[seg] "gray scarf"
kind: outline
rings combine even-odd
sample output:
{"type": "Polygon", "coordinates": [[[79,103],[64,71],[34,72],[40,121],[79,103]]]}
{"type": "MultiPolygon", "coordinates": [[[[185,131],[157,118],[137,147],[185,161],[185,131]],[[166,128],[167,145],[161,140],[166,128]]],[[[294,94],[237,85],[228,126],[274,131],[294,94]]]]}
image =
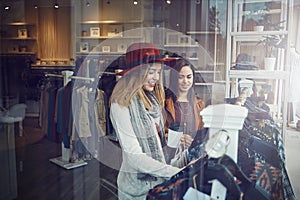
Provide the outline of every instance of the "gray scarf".
{"type": "MultiPolygon", "coordinates": [[[[149,95],[151,99],[152,99],[154,103],[151,110],[146,110],[143,104],[139,99],[137,95],[133,98],[129,106],[129,110],[131,117],[131,122],[135,133],[143,152],[154,159],[159,161],[165,163],[165,160],[162,148],[165,144],[164,132],[162,116],[162,111],[157,99],[154,95],[150,93],[149,95]],[[159,122],[158,126],[161,134],[160,135],[161,142],[160,144],[156,138],[158,133],[156,128],[153,124],[155,118],[159,118],[159,122]]],[[[153,180],[154,177],[143,173],[138,173],[138,179],[149,179],[153,180]]]]}

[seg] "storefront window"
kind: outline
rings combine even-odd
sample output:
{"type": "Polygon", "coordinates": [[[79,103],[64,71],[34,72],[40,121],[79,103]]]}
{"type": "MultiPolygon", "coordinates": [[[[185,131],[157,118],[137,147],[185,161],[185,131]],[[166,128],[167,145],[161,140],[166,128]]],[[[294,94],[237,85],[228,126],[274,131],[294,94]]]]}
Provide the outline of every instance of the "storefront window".
{"type": "MultiPolygon", "coordinates": [[[[298,27],[291,19],[299,14],[299,8],[292,1],[280,0],[273,1],[231,0],[127,0],[57,0],[53,1],[39,0],[2,0],[0,4],[0,141],[5,150],[0,150],[0,163],[3,163],[0,172],[0,183],[0,199],[118,199],[118,175],[123,164],[132,158],[124,150],[141,149],[141,154],[168,164],[166,173],[175,170],[171,164],[179,153],[161,155],[160,151],[168,144],[169,122],[165,114],[170,99],[176,99],[174,109],[181,109],[181,115],[174,111],[173,117],[191,122],[187,124],[175,119],[171,126],[179,125],[177,131],[185,137],[185,131],[191,134],[184,139],[184,144],[193,135],[189,145],[204,140],[199,135],[195,137],[199,132],[206,134],[205,127],[200,114],[205,108],[222,104],[232,104],[247,108],[251,116],[238,116],[246,119],[243,127],[248,129],[240,132],[254,135],[270,145],[276,144],[278,149],[283,142],[288,118],[288,101],[285,96],[292,93],[293,99],[297,99],[297,94],[289,91],[289,79],[292,70],[297,70],[297,54],[298,44],[293,26],[298,27]],[[146,134],[147,139],[137,139],[129,147],[120,141],[120,132],[128,129],[134,132],[142,129],[130,120],[140,112],[131,110],[125,125],[112,118],[111,101],[112,95],[123,107],[137,93],[152,120],[141,115],[136,122],[152,130],[150,125],[155,124],[155,135],[146,134]],[[123,100],[118,100],[114,90],[119,81],[127,77],[127,73],[136,73],[144,78],[136,78],[128,81],[123,89],[117,88],[120,93],[131,90],[123,100]],[[272,136],[263,133],[262,122],[256,127],[256,122],[248,122],[268,115],[263,124],[273,130],[272,136]],[[142,44],[148,47],[137,54],[143,58],[127,53],[133,44],[142,44]],[[276,55],[275,66],[271,69],[266,66],[264,59],[268,54],[276,55]],[[154,115],[149,107],[161,105],[163,122],[161,125],[156,109],[154,115]],[[271,50],[265,47],[267,39],[279,39],[281,43],[271,44],[271,50]],[[180,93],[191,86],[192,90],[187,89],[189,97],[180,102],[180,93]],[[150,152],[157,141],[161,142],[157,152],[150,152]],[[147,70],[137,69],[136,66],[148,66],[147,70]],[[252,115],[265,108],[266,112],[252,115]],[[247,98],[255,102],[245,103],[247,98]],[[157,95],[164,90],[164,95],[157,95]],[[152,91],[148,94],[146,88],[152,91]]],[[[265,164],[269,159],[262,159],[265,154],[257,156],[257,152],[250,152],[250,146],[245,146],[250,140],[248,134],[240,144],[245,151],[237,154],[256,167],[262,163],[268,170],[275,166],[265,164]]],[[[287,176],[284,164],[275,162],[280,170],[274,170],[277,177],[270,187],[265,187],[266,193],[281,198],[285,189],[280,183],[279,177],[287,176]],[[271,187],[280,189],[276,192],[271,187]]],[[[133,179],[140,181],[140,188],[149,188],[148,181],[154,188],[159,183],[167,184],[170,177],[156,177],[142,171],[133,179]]],[[[230,142],[227,130],[217,130],[221,139],[214,142],[222,147],[222,157],[230,142]]],[[[128,165],[130,170],[141,170],[146,162],[137,153],[136,158],[140,165],[128,165]]],[[[194,149],[183,148],[189,159],[196,155],[194,149]]],[[[197,176],[186,178],[193,183],[193,188],[197,190],[197,176]]],[[[202,151],[209,151],[198,144],[198,160],[202,151]]],[[[246,167],[245,163],[238,162],[235,155],[234,164],[246,167]]],[[[283,156],[280,151],[276,155],[281,162],[283,156]]],[[[230,115],[222,125],[226,126],[230,115]]],[[[120,116],[126,115],[120,109],[120,116]]],[[[129,188],[127,193],[137,188],[129,188]]],[[[216,112],[211,115],[220,117],[216,112]]],[[[149,161],[151,167],[156,164],[149,161]]],[[[287,188],[291,187],[287,180],[287,188]]],[[[142,107],[135,107],[140,111],[142,107]]]]}

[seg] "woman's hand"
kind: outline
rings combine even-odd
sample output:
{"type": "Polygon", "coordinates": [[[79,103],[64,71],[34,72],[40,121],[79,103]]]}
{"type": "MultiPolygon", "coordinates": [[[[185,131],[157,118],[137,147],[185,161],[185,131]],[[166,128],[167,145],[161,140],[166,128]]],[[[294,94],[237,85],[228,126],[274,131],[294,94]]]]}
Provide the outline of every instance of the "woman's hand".
{"type": "Polygon", "coordinates": [[[180,139],[180,144],[184,146],[184,150],[185,149],[189,148],[193,140],[193,139],[190,135],[186,134],[183,134],[180,139]]]}

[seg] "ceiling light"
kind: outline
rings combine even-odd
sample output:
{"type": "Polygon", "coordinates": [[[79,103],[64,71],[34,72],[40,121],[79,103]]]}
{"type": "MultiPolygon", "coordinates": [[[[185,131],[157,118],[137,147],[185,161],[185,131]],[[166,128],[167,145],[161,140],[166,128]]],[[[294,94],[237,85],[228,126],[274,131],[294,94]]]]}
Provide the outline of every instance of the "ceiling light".
{"type": "Polygon", "coordinates": [[[201,2],[201,0],[195,0],[196,5],[197,4],[200,4],[201,2]]]}
{"type": "Polygon", "coordinates": [[[133,3],[135,5],[139,4],[138,3],[137,0],[134,0],[133,3]]]}
{"type": "Polygon", "coordinates": [[[54,1],[54,8],[57,9],[59,8],[58,0],[54,0],[53,3],[54,1]]]}
{"type": "Polygon", "coordinates": [[[110,0],[106,0],[108,1],[105,3],[110,4],[110,0]]]}
{"type": "Polygon", "coordinates": [[[86,1],[86,7],[89,7],[90,5],[89,1],[86,1]]]}
{"type": "Polygon", "coordinates": [[[37,9],[38,7],[38,5],[34,5],[34,8],[37,9]]]}
{"type": "Polygon", "coordinates": [[[171,4],[171,0],[166,0],[167,5],[168,4],[171,4]]]}
{"type": "Polygon", "coordinates": [[[4,6],[4,10],[8,10],[6,11],[10,10],[10,6],[4,6]]]}

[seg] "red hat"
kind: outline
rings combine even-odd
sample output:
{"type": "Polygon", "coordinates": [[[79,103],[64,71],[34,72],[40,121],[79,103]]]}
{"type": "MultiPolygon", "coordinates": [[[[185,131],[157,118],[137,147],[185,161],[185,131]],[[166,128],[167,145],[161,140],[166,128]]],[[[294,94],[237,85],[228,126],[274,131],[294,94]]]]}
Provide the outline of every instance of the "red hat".
{"type": "Polygon", "coordinates": [[[160,62],[167,62],[172,61],[177,59],[178,58],[170,57],[164,57],[160,55],[160,52],[154,43],[134,43],[127,48],[126,55],[126,67],[127,69],[123,71],[118,73],[117,75],[123,75],[129,71],[142,64],[160,62]]]}

